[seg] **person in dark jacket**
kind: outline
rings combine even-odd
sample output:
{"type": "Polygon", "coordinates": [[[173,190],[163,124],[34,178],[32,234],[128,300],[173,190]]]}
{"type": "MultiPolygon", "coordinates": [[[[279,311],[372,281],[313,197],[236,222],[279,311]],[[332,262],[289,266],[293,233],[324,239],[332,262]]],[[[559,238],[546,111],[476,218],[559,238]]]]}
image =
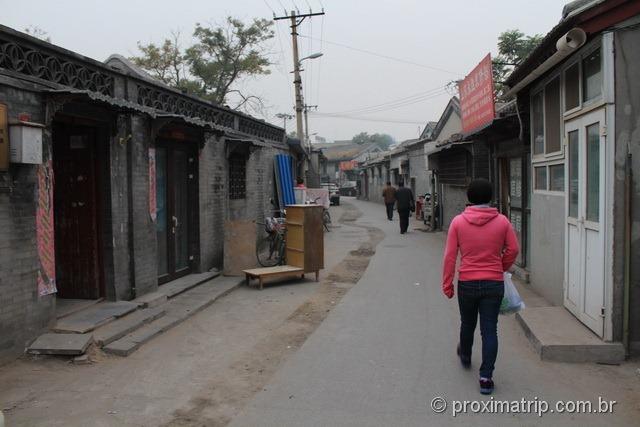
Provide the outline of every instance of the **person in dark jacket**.
{"type": "Polygon", "coordinates": [[[403,181],[400,181],[398,185],[398,189],[396,192],[396,206],[400,220],[400,230],[401,234],[405,234],[407,232],[410,212],[415,209],[415,201],[413,193],[410,189],[405,187],[403,181]]]}
{"type": "Polygon", "coordinates": [[[387,182],[386,186],[383,190],[382,194],[386,207],[388,220],[393,220],[393,214],[394,206],[396,199],[395,195],[397,190],[391,184],[391,182],[387,182]]]}

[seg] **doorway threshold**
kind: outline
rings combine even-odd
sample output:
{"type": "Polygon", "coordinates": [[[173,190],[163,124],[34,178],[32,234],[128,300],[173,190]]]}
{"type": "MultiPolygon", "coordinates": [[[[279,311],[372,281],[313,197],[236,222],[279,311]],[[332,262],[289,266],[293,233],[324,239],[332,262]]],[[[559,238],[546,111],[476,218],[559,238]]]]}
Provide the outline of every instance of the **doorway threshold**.
{"type": "Polygon", "coordinates": [[[61,319],[88,308],[103,301],[105,298],[99,298],[94,300],[88,299],[71,299],[56,297],[56,318],[61,319]]]}

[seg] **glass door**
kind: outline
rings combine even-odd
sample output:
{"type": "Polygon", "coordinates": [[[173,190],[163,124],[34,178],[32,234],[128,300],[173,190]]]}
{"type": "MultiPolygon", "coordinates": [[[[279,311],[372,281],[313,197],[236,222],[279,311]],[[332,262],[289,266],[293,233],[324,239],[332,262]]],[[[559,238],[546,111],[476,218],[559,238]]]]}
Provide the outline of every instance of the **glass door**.
{"type": "Polygon", "coordinates": [[[599,110],[567,123],[565,127],[568,161],[567,186],[567,215],[565,277],[566,275],[565,305],[572,313],[599,336],[604,336],[604,264],[605,260],[604,239],[604,211],[605,143],[604,129],[605,123],[604,110],[599,110]]]}
{"type": "Polygon", "coordinates": [[[184,144],[157,143],[156,152],[156,189],[157,219],[156,224],[159,283],[164,283],[187,274],[191,271],[190,238],[192,223],[190,212],[196,209],[189,209],[192,204],[191,190],[194,180],[194,171],[191,171],[191,165],[195,163],[195,157],[184,144]]]}

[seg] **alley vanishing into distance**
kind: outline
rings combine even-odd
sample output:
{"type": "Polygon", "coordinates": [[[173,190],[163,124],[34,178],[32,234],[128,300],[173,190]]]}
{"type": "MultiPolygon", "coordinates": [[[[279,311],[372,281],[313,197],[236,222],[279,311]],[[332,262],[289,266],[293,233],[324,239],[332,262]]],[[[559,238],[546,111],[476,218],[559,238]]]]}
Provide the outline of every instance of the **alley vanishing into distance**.
{"type": "Polygon", "coordinates": [[[92,365],[73,365],[65,359],[50,357],[25,358],[0,368],[0,397],[8,426],[18,425],[173,426],[367,426],[434,426],[452,423],[477,426],[520,425],[632,426],[640,419],[639,363],[632,361],[621,365],[573,364],[541,361],[513,316],[499,316],[500,351],[495,374],[496,390],[491,398],[477,394],[478,336],[471,371],[462,370],[455,355],[459,322],[456,301],[443,298],[440,288],[441,261],[444,235],[419,230],[420,223],[412,220],[408,235],[399,235],[398,220],[387,221],[383,205],[344,198],[342,206],[330,208],[336,221],[331,232],[325,234],[326,265],[319,282],[295,280],[266,286],[262,292],[242,285],[187,321],[156,338],[125,359],[94,352],[92,365]],[[453,420],[453,401],[529,400],[549,402],[582,400],[596,402],[599,398],[616,401],[613,413],[601,414],[514,414],[460,414],[453,420]],[[449,404],[442,414],[433,412],[430,402],[440,396],[449,404]]]}

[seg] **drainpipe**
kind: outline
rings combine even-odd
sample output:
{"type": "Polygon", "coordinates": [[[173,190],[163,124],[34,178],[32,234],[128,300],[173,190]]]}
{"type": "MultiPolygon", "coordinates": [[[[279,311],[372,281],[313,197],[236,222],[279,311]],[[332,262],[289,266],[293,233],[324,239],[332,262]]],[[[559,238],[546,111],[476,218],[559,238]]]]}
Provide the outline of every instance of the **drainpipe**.
{"type": "Polygon", "coordinates": [[[501,98],[508,99],[516,95],[522,89],[541,76],[553,67],[572,54],[586,42],[587,37],[585,32],[581,29],[576,27],[569,31],[557,40],[556,47],[557,51],[555,53],[518,83],[507,91],[501,98]]]}
{"type": "Polygon", "coordinates": [[[625,164],[625,180],[624,184],[625,188],[625,211],[624,228],[625,232],[624,239],[624,276],[623,317],[623,343],[625,350],[627,359],[630,354],[630,333],[629,329],[630,311],[630,295],[631,241],[631,223],[632,205],[631,190],[633,182],[632,167],[631,169],[632,160],[632,156],[629,151],[625,164]]]}

